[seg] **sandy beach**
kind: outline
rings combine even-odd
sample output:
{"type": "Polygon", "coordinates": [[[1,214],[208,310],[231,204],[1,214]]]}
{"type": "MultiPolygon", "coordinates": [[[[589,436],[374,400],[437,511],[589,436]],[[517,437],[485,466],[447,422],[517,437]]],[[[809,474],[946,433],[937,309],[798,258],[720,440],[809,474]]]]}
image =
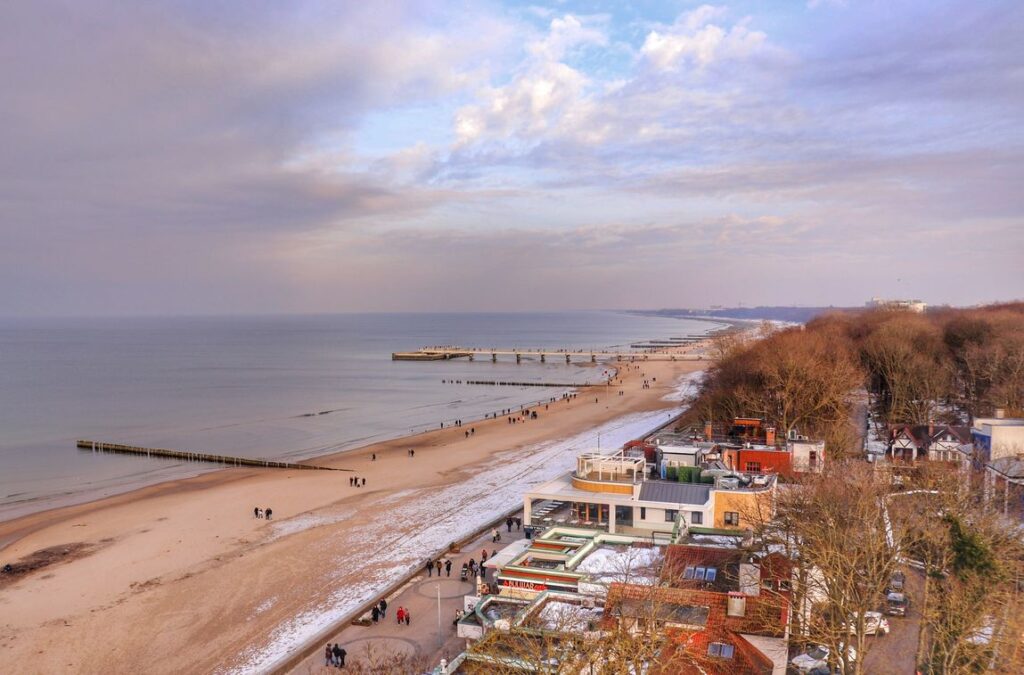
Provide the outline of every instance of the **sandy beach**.
{"type": "Polygon", "coordinates": [[[576,450],[594,448],[599,427],[605,449],[667,419],[679,402],[666,399],[684,375],[704,368],[706,361],[650,362],[620,370],[621,385],[586,389],[574,399],[537,407],[538,419],[509,424],[504,417],[381,443],[316,460],[317,464],[350,469],[367,481],[365,487],[350,486],[351,473],[231,468],[90,503],[36,514],[0,524],[0,564],[36,557],[45,563],[31,573],[0,579],[0,671],[27,673],[78,672],[253,672],[267,669],[322,628],[339,621],[378,590],[409,573],[451,541],[464,536],[515,505],[524,487],[550,478],[570,467],[576,450]],[[254,519],[255,506],[273,508],[274,520],[254,519]],[[642,381],[657,378],[650,389],[642,381]]]}

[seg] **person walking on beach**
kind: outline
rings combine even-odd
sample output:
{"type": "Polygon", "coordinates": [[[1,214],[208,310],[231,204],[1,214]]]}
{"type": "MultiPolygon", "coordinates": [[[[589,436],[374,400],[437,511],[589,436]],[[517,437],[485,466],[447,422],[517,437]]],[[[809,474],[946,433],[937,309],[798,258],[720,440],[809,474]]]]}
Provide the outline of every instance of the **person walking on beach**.
{"type": "Polygon", "coordinates": [[[259,507],[255,507],[254,510],[254,517],[258,519],[260,516],[260,511],[259,507]]]}
{"type": "Polygon", "coordinates": [[[411,613],[409,609],[406,609],[405,614],[405,622],[406,626],[410,626],[411,613]]]}
{"type": "Polygon", "coordinates": [[[512,517],[507,517],[505,523],[507,528],[507,532],[511,532],[513,521],[512,517]]]}
{"type": "Polygon", "coordinates": [[[336,664],[335,663],[332,647],[330,643],[327,643],[325,650],[325,668],[336,664]]]}
{"type": "Polygon", "coordinates": [[[361,479],[361,486],[365,486],[366,484],[367,479],[365,477],[361,479]]]}
{"type": "Polygon", "coordinates": [[[272,509],[268,507],[268,508],[265,509],[265,519],[270,520],[272,516],[272,509]]]}
{"type": "Polygon", "coordinates": [[[445,562],[445,567],[446,577],[450,577],[451,570],[452,566],[452,562],[449,558],[445,562]]]}
{"type": "Polygon", "coordinates": [[[425,564],[426,569],[428,572],[428,576],[432,577],[433,569],[433,562],[432,560],[428,559],[425,564]]]}
{"type": "Polygon", "coordinates": [[[371,611],[372,620],[374,624],[378,623],[380,616],[380,611],[377,605],[374,605],[371,611]]]}
{"type": "Polygon", "coordinates": [[[386,617],[386,611],[388,605],[386,599],[382,598],[378,604],[378,607],[380,611],[380,615],[382,619],[386,617]]]}
{"type": "Polygon", "coordinates": [[[372,453],[371,457],[371,461],[376,461],[376,453],[372,453]]]}
{"type": "Polygon", "coordinates": [[[396,614],[397,624],[404,624],[405,611],[404,607],[400,606],[396,614]]]}
{"type": "Polygon", "coordinates": [[[442,562],[439,558],[435,563],[435,567],[438,575],[439,577],[441,576],[442,562]]]}

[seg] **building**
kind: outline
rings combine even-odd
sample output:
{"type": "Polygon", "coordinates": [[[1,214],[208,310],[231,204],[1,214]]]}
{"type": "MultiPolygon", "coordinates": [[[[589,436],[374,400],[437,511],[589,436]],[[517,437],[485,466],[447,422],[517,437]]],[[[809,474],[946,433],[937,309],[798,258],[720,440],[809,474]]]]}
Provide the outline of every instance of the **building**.
{"type": "Polygon", "coordinates": [[[747,527],[751,518],[767,518],[773,513],[776,478],[773,474],[754,474],[735,471],[720,463],[714,464],[707,470],[697,466],[689,476],[702,482],[693,483],[664,479],[651,470],[643,456],[633,456],[621,450],[612,454],[586,453],[578,456],[576,470],[536,488],[524,496],[524,519],[529,523],[540,526],[565,525],[599,529],[614,533],[649,537],[653,540],[670,541],[677,535],[679,528],[700,527],[741,530],[747,527]]]}
{"type": "Polygon", "coordinates": [[[916,313],[923,313],[927,308],[927,304],[921,300],[915,299],[884,299],[875,297],[866,303],[867,307],[872,308],[899,311],[908,311],[916,313]]]}
{"type": "Polygon", "coordinates": [[[1024,419],[1005,418],[1001,410],[997,410],[995,416],[991,418],[976,418],[970,430],[970,434],[976,461],[984,464],[1002,457],[1011,457],[1024,452],[1024,419]]]}
{"type": "Polygon", "coordinates": [[[987,501],[998,505],[1004,514],[1008,515],[1012,513],[1018,516],[1024,516],[1024,453],[1013,456],[1005,456],[991,461],[985,466],[984,487],[984,495],[987,501]]]}
{"type": "Polygon", "coordinates": [[[911,425],[905,424],[891,425],[889,431],[889,457],[895,461],[913,462],[920,460],[943,461],[958,461],[966,446],[971,446],[971,434],[967,426],[939,425],[931,423],[927,425],[911,425]]]}
{"type": "Polygon", "coordinates": [[[738,550],[677,545],[668,547],[662,583],[654,587],[623,583],[612,584],[604,609],[604,628],[609,629],[617,624],[627,630],[661,632],[668,638],[657,662],[661,671],[685,675],[701,673],[782,675],[786,672],[790,615],[792,564],[782,556],[772,555],[760,558],[738,550]]]}

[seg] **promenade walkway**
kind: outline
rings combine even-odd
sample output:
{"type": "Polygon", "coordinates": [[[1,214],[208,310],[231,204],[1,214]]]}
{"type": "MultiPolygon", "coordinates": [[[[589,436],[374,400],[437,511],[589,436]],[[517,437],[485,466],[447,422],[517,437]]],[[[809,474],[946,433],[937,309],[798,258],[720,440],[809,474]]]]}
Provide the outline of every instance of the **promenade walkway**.
{"type": "MultiPolygon", "coordinates": [[[[404,586],[387,598],[387,615],[381,622],[369,626],[347,625],[323,643],[338,643],[347,650],[347,665],[361,661],[369,663],[393,653],[402,653],[421,657],[424,663],[424,672],[429,672],[443,657],[450,660],[465,649],[465,640],[459,639],[452,624],[456,610],[463,608],[463,597],[474,590],[472,575],[466,582],[459,581],[462,564],[472,558],[479,563],[481,551],[486,548],[489,556],[495,549],[499,551],[510,543],[524,538],[524,533],[513,526],[511,533],[507,532],[504,522],[498,528],[502,537],[500,543],[492,544],[490,530],[465,546],[459,554],[451,554],[442,559],[442,565],[447,558],[452,560],[451,576],[430,576],[423,569],[404,586]],[[399,606],[411,610],[410,626],[398,625],[396,618],[399,606]],[[440,590],[440,630],[438,624],[438,590],[440,590]]],[[[318,651],[297,665],[291,672],[295,674],[310,675],[344,672],[334,668],[325,667],[322,644],[318,651]]],[[[487,580],[493,581],[493,571],[489,569],[487,580]]]]}

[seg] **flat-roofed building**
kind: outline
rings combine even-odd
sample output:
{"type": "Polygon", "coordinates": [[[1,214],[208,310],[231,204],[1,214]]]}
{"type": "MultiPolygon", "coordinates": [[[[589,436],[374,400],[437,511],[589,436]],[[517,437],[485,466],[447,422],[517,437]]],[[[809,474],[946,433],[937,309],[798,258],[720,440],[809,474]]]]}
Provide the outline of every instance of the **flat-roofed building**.
{"type": "Polygon", "coordinates": [[[524,496],[524,519],[532,525],[543,527],[563,525],[602,529],[609,532],[643,536],[669,541],[679,533],[679,528],[698,527],[729,528],[739,530],[749,526],[753,513],[769,514],[774,509],[775,475],[752,475],[725,469],[714,472],[713,483],[691,483],[652,477],[643,457],[631,457],[620,451],[612,454],[586,453],[577,457],[577,470],[535,488],[524,496]]]}

